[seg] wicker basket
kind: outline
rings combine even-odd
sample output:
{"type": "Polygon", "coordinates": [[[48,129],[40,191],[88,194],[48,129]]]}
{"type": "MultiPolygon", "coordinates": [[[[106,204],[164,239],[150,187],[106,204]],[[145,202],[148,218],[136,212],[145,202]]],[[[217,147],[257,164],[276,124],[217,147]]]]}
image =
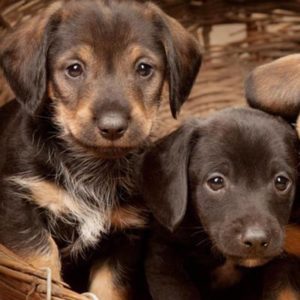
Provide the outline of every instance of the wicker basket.
{"type": "Polygon", "coordinates": [[[0,245],[0,300],[39,300],[43,299],[62,300],[86,300],[91,298],[78,294],[70,290],[65,283],[53,281],[51,285],[49,285],[49,270],[38,270],[29,265],[3,246],[0,245]],[[1,298],[4,294],[6,298],[1,298]]]}
{"type": "MultiPolygon", "coordinates": [[[[300,2],[293,0],[288,1],[206,0],[199,1],[165,0],[160,3],[168,13],[180,20],[187,28],[197,36],[203,45],[204,51],[204,58],[203,67],[196,82],[189,99],[185,104],[178,120],[174,120],[170,117],[169,106],[166,100],[162,104],[154,136],[159,137],[174,129],[183,120],[189,116],[204,116],[214,111],[230,106],[240,106],[245,105],[243,86],[245,74],[252,68],[257,65],[288,54],[299,52],[300,48],[300,2]]],[[[1,296],[5,293],[6,297],[0,300],[46,299],[47,289],[47,275],[45,271],[35,269],[9,251],[4,247],[0,245],[0,284],[1,296]]],[[[46,6],[51,0],[1,0],[0,7],[0,38],[7,28],[12,27],[33,15],[46,6]]],[[[84,300],[88,298],[71,291],[66,284],[58,282],[52,282],[52,299],[84,300]]],[[[14,96],[0,72],[0,105],[5,103],[14,96]]]]}

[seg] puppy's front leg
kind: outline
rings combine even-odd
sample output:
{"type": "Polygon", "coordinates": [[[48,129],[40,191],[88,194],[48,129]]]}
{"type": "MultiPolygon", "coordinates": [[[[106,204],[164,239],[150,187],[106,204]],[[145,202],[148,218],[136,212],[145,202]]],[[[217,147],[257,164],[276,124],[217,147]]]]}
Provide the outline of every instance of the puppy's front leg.
{"type": "Polygon", "coordinates": [[[137,229],[120,233],[116,233],[108,239],[109,245],[104,259],[98,259],[93,265],[90,275],[90,284],[89,291],[93,293],[99,297],[99,299],[112,300],[134,300],[132,299],[141,300],[148,299],[142,270],[142,252],[143,242],[141,232],[137,229]]]}
{"type": "MultiPolygon", "coordinates": [[[[16,198],[3,202],[5,205],[0,206],[0,243],[2,244],[29,264],[38,269],[51,268],[52,272],[52,278],[59,281],[61,280],[61,263],[58,248],[55,242],[47,229],[44,228],[44,224],[40,217],[40,212],[36,209],[32,208],[30,203],[16,198]]],[[[4,198],[0,191],[0,202],[4,198]]]]}
{"type": "Polygon", "coordinates": [[[119,278],[120,274],[120,270],[118,270],[117,265],[109,260],[106,261],[95,263],[91,271],[90,282],[90,286],[89,290],[96,295],[101,299],[114,300],[121,300],[130,299],[129,295],[130,293],[127,287],[122,285],[119,278]]]}
{"type": "Polygon", "coordinates": [[[152,239],[150,243],[146,260],[146,276],[151,295],[153,300],[198,300],[202,299],[196,286],[191,281],[188,275],[185,271],[183,261],[174,248],[164,242],[152,239]]]}

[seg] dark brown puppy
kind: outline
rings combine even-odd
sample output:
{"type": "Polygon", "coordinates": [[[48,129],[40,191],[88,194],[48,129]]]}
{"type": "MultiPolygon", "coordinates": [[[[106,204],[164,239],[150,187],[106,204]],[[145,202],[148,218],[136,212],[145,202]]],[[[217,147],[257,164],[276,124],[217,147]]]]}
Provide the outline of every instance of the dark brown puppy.
{"type": "Polygon", "coordinates": [[[130,284],[131,273],[136,269],[138,247],[134,245],[138,238],[138,230],[144,227],[146,222],[138,195],[136,180],[140,161],[138,153],[146,144],[158,110],[164,85],[169,86],[171,110],[174,118],[189,93],[200,65],[200,55],[197,43],[182,26],[151,3],[139,4],[132,1],[118,1],[92,0],[82,1],[70,0],[55,3],[42,13],[8,35],[3,42],[0,55],[2,67],[17,99],[1,109],[0,170],[0,241],[32,264],[39,268],[50,266],[56,279],[60,279],[61,268],[60,253],[66,257],[84,252],[90,260],[95,259],[87,253],[98,246],[97,254],[100,258],[91,275],[90,289],[102,299],[131,299],[130,284]]]}
{"type": "MultiPolygon", "coordinates": [[[[271,299],[275,299],[285,287],[292,293],[290,286],[272,285],[271,290],[264,290],[262,277],[269,273],[269,267],[261,267],[282,253],[284,241],[284,227],[288,221],[296,189],[298,159],[297,155],[298,143],[296,132],[282,120],[257,110],[247,108],[243,109],[231,109],[220,112],[205,120],[193,120],[157,144],[146,156],[144,166],[144,190],[147,203],[157,221],[154,226],[146,264],[146,275],[153,299],[271,299]]],[[[271,282],[265,280],[265,287],[271,282]]]]}

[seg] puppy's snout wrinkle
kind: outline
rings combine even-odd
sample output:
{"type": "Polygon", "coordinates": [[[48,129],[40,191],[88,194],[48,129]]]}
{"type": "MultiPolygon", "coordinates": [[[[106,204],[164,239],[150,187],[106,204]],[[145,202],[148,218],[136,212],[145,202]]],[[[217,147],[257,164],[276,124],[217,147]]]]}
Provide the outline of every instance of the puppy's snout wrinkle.
{"type": "Polygon", "coordinates": [[[128,128],[129,124],[129,117],[127,114],[120,112],[109,112],[111,113],[106,113],[100,116],[97,122],[98,127],[100,133],[103,138],[110,140],[115,140],[119,139],[124,135],[128,128]]]}
{"type": "Polygon", "coordinates": [[[267,249],[271,241],[271,238],[269,234],[262,228],[258,226],[252,226],[247,228],[240,238],[240,242],[246,249],[257,251],[263,251],[267,249]]]}

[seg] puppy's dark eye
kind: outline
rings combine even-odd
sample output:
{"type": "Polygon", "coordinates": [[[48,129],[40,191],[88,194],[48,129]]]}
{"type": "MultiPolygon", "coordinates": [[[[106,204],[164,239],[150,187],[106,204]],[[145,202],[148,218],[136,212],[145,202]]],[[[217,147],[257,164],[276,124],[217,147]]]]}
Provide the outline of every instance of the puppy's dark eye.
{"type": "Polygon", "coordinates": [[[280,191],[284,191],[289,187],[290,183],[289,179],[284,176],[278,176],[275,178],[275,182],[274,182],[276,189],[280,191]]]}
{"type": "Polygon", "coordinates": [[[209,179],[208,179],[207,183],[210,188],[214,191],[217,191],[223,188],[224,188],[225,185],[224,178],[220,176],[215,176],[213,177],[209,179]]]}
{"type": "Polygon", "coordinates": [[[137,73],[142,77],[150,77],[152,75],[153,71],[153,67],[151,65],[144,63],[139,63],[137,67],[137,73]]]}
{"type": "Polygon", "coordinates": [[[70,65],[66,70],[68,75],[71,77],[75,78],[80,76],[81,74],[82,76],[83,70],[83,69],[81,65],[77,63],[70,65]]]}

